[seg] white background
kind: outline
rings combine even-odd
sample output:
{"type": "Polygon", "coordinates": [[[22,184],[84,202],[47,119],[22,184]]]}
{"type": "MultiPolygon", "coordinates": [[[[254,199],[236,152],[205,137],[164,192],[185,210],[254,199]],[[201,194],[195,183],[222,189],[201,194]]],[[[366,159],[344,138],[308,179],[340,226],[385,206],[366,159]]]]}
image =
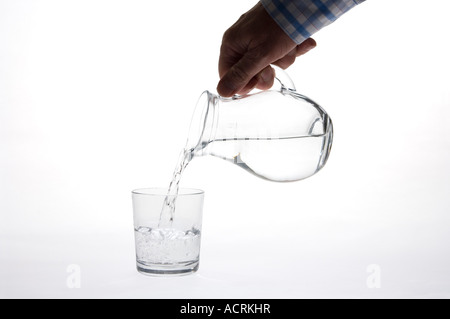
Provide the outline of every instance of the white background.
{"type": "Polygon", "coordinates": [[[197,275],[175,278],[148,278],[135,271],[131,194],[133,188],[167,186],[179,152],[184,143],[195,102],[204,89],[214,90],[218,81],[217,64],[222,33],[256,2],[244,0],[212,1],[0,0],[0,297],[52,297],[69,298],[94,297],[183,298],[382,298],[450,298],[450,89],[449,1],[445,0],[368,0],[316,35],[318,47],[297,61],[288,71],[299,91],[320,103],[330,114],[335,124],[335,140],[328,164],[318,175],[301,182],[286,184],[271,183],[255,178],[239,168],[215,158],[195,158],[184,175],[182,185],[206,190],[201,265],[197,275]],[[379,265],[381,289],[368,289],[368,265],[379,265]],[[80,266],[81,289],[68,289],[69,265],[80,266]]]}

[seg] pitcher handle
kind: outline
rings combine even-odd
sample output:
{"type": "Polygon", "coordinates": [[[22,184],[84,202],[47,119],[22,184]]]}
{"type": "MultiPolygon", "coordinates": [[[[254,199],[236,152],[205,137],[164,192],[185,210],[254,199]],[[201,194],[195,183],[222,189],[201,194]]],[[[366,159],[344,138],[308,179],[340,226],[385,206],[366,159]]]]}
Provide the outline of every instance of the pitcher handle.
{"type": "MultiPolygon", "coordinates": [[[[270,65],[275,71],[275,78],[273,86],[268,90],[273,90],[278,91],[283,93],[290,92],[296,92],[295,86],[292,80],[285,71],[281,68],[275,65],[270,65]]],[[[260,90],[254,90],[243,96],[238,94],[237,94],[230,98],[226,98],[218,96],[222,101],[234,100],[244,98],[250,96],[254,93],[260,90]]]]}
{"type": "Polygon", "coordinates": [[[292,80],[286,72],[281,68],[275,65],[271,65],[271,66],[275,71],[275,79],[274,84],[272,88],[273,89],[277,88],[277,86],[280,86],[279,90],[281,91],[285,90],[292,91],[296,91],[295,85],[294,84],[292,80]]]}

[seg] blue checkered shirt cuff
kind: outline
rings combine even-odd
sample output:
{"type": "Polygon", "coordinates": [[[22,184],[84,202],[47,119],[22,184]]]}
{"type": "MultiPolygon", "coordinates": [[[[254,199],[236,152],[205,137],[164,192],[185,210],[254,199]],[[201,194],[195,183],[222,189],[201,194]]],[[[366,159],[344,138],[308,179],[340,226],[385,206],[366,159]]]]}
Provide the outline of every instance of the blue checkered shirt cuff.
{"type": "Polygon", "coordinates": [[[311,36],[316,32],[326,26],[332,23],[342,15],[360,3],[366,0],[260,0],[265,9],[285,32],[289,35],[292,40],[299,44],[311,36]]]}

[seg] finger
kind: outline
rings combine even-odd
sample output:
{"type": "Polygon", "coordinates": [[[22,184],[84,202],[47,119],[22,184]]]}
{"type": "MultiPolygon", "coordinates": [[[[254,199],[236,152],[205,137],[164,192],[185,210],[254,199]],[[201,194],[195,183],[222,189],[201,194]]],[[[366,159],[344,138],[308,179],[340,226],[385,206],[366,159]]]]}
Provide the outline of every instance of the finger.
{"type": "Polygon", "coordinates": [[[239,53],[234,50],[229,46],[224,43],[223,43],[221,47],[220,52],[218,67],[219,71],[219,77],[221,78],[228,72],[231,67],[235,64],[242,58],[242,54],[239,53]]]}
{"type": "Polygon", "coordinates": [[[316,46],[316,43],[314,39],[310,38],[309,38],[289,52],[289,53],[280,59],[273,63],[274,64],[282,68],[282,69],[286,69],[290,66],[295,62],[296,58],[308,52],[316,46]]]}
{"type": "Polygon", "coordinates": [[[304,54],[305,54],[317,46],[317,45],[316,41],[312,38],[309,38],[303,42],[299,45],[297,46],[296,51],[296,56],[298,57],[304,54]]]}
{"type": "Polygon", "coordinates": [[[267,90],[271,88],[273,86],[275,78],[275,71],[270,65],[267,67],[261,72],[257,75],[258,81],[256,87],[261,90],[267,90]]]}
{"type": "Polygon", "coordinates": [[[267,66],[269,64],[263,56],[258,52],[250,51],[245,54],[237,63],[235,63],[221,79],[218,85],[217,90],[219,94],[225,97],[229,97],[239,92],[247,86],[251,79],[267,66]]]}
{"type": "Polygon", "coordinates": [[[236,93],[240,95],[245,95],[249,93],[251,91],[257,87],[259,79],[258,80],[258,76],[254,76],[245,87],[238,92],[236,93]]]}
{"type": "Polygon", "coordinates": [[[266,90],[270,89],[273,85],[275,78],[275,70],[270,66],[268,66],[254,77],[250,81],[243,89],[238,92],[239,95],[243,95],[247,94],[254,89],[257,88],[261,90],[266,90]]]}
{"type": "Polygon", "coordinates": [[[296,59],[297,53],[297,47],[292,50],[286,55],[280,59],[273,63],[283,69],[286,69],[294,63],[296,59]]]}

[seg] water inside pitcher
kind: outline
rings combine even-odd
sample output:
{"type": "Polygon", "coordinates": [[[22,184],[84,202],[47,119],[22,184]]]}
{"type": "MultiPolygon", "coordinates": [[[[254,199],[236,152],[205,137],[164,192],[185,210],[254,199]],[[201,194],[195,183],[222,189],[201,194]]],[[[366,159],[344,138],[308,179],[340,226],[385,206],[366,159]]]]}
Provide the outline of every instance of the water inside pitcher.
{"type": "Polygon", "coordinates": [[[269,90],[256,92],[241,96],[235,96],[231,98],[225,98],[207,91],[202,94],[199,100],[191,122],[189,136],[186,147],[194,157],[210,155],[221,158],[234,164],[257,176],[267,180],[279,182],[288,182],[301,180],[313,175],[323,168],[327,161],[331,148],[333,136],[333,128],[331,119],[323,108],[309,98],[298,93],[291,79],[280,68],[274,67],[276,71],[276,79],[273,87],[269,90]]]}

